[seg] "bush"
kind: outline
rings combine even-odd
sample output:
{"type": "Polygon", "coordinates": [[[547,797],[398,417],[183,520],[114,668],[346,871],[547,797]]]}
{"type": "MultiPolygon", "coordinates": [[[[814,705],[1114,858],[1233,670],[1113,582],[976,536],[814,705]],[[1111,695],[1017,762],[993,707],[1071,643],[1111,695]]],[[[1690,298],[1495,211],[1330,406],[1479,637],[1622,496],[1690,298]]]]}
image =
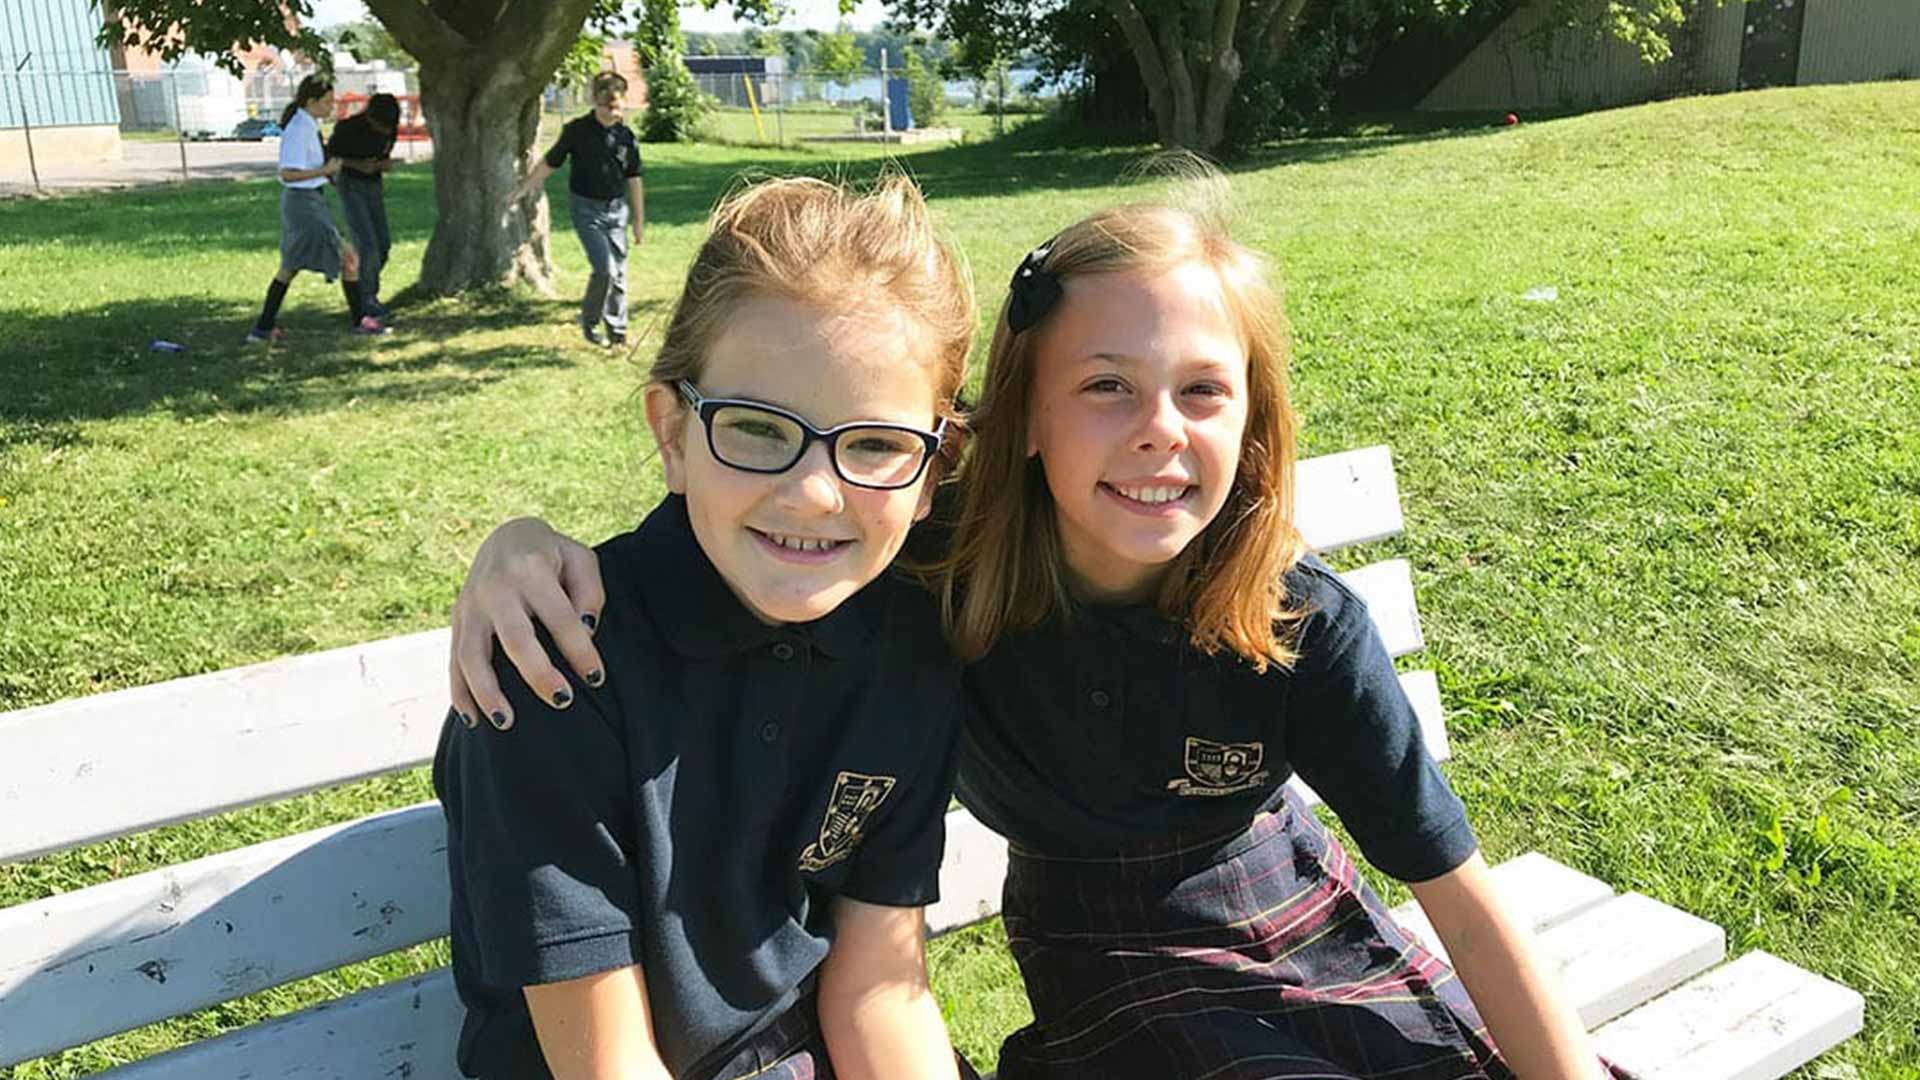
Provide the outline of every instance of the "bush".
{"type": "Polygon", "coordinates": [[[916,53],[910,50],[905,55],[905,77],[908,83],[909,108],[916,126],[923,127],[933,126],[944,113],[947,104],[944,84],[936,71],[916,53]]]}
{"type": "Polygon", "coordinates": [[[641,125],[640,138],[647,142],[683,142],[697,139],[713,104],[702,91],[677,52],[664,52],[648,72],[648,106],[641,125]]]}

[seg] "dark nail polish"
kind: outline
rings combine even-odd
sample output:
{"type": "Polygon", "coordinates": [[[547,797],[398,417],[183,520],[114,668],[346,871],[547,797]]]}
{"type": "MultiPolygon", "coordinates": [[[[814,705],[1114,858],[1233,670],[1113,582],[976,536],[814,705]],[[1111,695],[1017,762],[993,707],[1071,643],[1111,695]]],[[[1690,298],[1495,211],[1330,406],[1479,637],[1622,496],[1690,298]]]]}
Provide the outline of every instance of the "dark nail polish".
{"type": "Polygon", "coordinates": [[[585,675],[585,680],[589,686],[596,688],[600,687],[604,681],[604,673],[599,669],[594,669],[585,675]]]}
{"type": "Polygon", "coordinates": [[[512,725],[512,720],[508,713],[502,710],[497,710],[490,714],[490,721],[495,728],[502,731],[506,730],[512,725]]]}
{"type": "Polygon", "coordinates": [[[583,613],[580,617],[582,622],[591,634],[597,630],[597,617],[591,613],[583,613]]]}
{"type": "Polygon", "coordinates": [[[569,690],[563,688],[554,692],[552,699],[554,706],[558,708],[563,708],[569,705],[572,700],[572,696],[569,690]]]}
{"type": "Polygon", "coordinates": [[[459,712],[458,714],[465,727],[469,729],[473,729],[477,727],[477,721],[473,716],[465,712],[459,712]]]}

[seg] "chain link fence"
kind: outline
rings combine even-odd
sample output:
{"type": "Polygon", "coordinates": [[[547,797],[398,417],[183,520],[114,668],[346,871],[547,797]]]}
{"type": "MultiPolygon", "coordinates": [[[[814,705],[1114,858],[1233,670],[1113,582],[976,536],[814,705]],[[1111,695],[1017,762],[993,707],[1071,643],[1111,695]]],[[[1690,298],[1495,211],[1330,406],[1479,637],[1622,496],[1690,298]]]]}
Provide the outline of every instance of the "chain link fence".
{"type": "MultiPolygon", "coordinates": [[[[151,71],[0,71],[0,195],[226,177],[272,176],[277,168],[279,117],[308,70],[266,70],[239,77],[211,65],[186,65],[151,71]]],[[[694,78],[711,107],[701,138],[738,145],[790,146],[809,140],[919,141],[990,138],[1051,105],[1050,92],[1036,89],[1032,72],[1010,71],[988,80],[924,82],[911,94],[901,71],[873,69],[836,74],[769,72],[696,73],[694,78]]],[[[336,121],[361,110],[371,92],[393,92],[402,102],[402,126],[395,157],[424,161],[433,152],[419,103],[417,72],[375,66],[362,70],[336,69],[336,121]]],[[[584,88],[555,87],[545,94],[541,139],[550,139],[561,123],[592,108],[584,88]]],[[[645,89],[634,89],[628,120],[638,127],[645,89]]]]}

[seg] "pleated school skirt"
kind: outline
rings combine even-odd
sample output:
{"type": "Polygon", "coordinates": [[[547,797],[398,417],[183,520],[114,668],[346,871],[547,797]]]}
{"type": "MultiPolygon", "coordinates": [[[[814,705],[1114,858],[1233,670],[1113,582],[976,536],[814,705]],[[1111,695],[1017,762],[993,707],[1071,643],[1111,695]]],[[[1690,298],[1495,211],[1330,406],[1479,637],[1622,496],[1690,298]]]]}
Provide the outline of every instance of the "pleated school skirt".
{"type": "Polygon", "coordinates": [[[1249,1080],[1329,1078],[1341,1080],[1514,1080],[1454,971],[1396,924],[1340,846],[1290,790],[1277,812],[1261,814],[1239,835],[1203,843],[1171,844],[1114,859],[1060,859],[1012,849],[1003,905],[1005,928],[1037,1019],[1003,1043],[998,1080],[1249,1080]]]}
{"type": "Polygon", "coordinates": [[[343,272],[342,242],[334,222],[323,188],[303,188],[283,187],[281,193],[281,266],[288,269],[320,271],[330,283],[343,272]]]}

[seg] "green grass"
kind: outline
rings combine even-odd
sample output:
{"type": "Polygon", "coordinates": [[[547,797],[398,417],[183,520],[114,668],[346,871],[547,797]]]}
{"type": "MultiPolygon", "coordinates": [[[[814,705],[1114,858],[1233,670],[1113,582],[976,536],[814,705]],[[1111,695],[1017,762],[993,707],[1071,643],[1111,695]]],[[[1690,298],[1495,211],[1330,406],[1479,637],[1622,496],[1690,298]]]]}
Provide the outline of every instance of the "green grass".
{"type": "MultiPolygon", "coordinates": [[[[1430,648],[1412,659],[1439,670],[1456,755],[1449,767],[1493,859],[1534,849],[1717,922],[1736,952],[1761,947],[1865,992],[1868,1030],[1805,1072],[1806,1077],[1920,1077],[1920,423],[1920,123],[1920,83],[1704,97],[1500,129],[1373,127],[1271,147],[1235,169],[1241,235],[1281,268],[1296,336],[1295,388],[1309,454],[1386,441],[1394,448],[1408,520],[1406,536],[1354,555],[1411,559],[1430,648]],[[1542,284],[1558,287],[1555,303],[1520,299],[1542,284]]],[[[590,539],[627,527],[659,493],[634,407],[641,362],[584,348],[568,319],[585,267],[571,236],[554,237],[562,293],[401,304],[401,333],[372,344],[343,335],[338,292],[303,276],[288,301],[292,347],[266,355],[237,346],[275,262],[274,190],[268,183],[218,183],[0,206],[0,613],[0,710],[441,625],[467,556],[499,518],[537,512],[590,539]],[[186,355],[147,353],[151,336],[187,341],[186,355]]],[[[989,310],[1019,254],[1086,210],[1136,193],[1123,177],[1142,151],[1078,145],[1043,123],[1004,139],[905,156],[972,259],[989,310]]],[[[0,903],[12,903],[426,796],[415,774],[309,796],[269,809],[145,834],[0,871],[0,903]]],[[[665,310],[714,198],[738,170],[871,172],[878,152],[649,146],[649,232],[631,272],[643,323],[665,310]]],[[[12,1070],[0,1079],[67,1077],[436,961],[435,945],[12,1070]]],[[[984,1066],[1025,1007],[993,924],[935,943],[935,973],[961,1046],[984,1066]]],[[[411,281],[433,215],[429,174],[415,166],[394,176],[395,289],[411,281]]]]}

